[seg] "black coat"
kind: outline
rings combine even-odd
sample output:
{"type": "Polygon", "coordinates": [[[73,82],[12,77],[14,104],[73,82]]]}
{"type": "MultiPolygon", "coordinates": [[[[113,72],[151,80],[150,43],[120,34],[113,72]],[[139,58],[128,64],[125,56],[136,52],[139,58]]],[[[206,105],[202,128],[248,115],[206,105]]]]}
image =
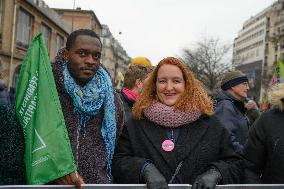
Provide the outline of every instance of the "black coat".
{"type": "Polygon", "coordinates": [[[133,118],[129,120],[123,130],[122,134],[119,139],[118,145],[116,149],[113,161],[113,174],[115,183],[139,183],[140,178],[141,168],[148,159],[156,166],[165,177],[168,182],[174,173],[177,166],[181,160],[185,158],[185,160],[176,179],[176,183],[188,183],[192,184],[197,176],[205,171],[211,165],[215,165],[219,170],[223,177],[223,183],[238,183],[241,172],[240,165],[242,161],[240,159],[235,153],[231,144],[227,130],[223,127],[217,119],[213,117],[206,117],[184,126],[180,127],[179,132],[179,136],[177,140],[175,149],[171,152],[165,152],[161,147],[162,142],[166,139],[166,128],[154,124],[146,119],[135,121],[133,118]]]}
{"type": "Polygon", "coordinates": [[[14,113],[4,105],[0,104],[0,122],[1,120],[0,129],[0,185],[9,185],[26,184],[25,172],[24,151],[25,148],[24,136],[22,128],[18,122],[16,121],[16,117],[14,113]]]}
{"type": "Polygon", "coordinates": [[[277,109],[273,109],[266,113],[263,113],[253,126],[250,128],[248,142],[245,146],[244,150],[245,166],[246,166],[245,173],[244,182],[247,183],[280,183],[284,184],[284,112],[277,109]]]}

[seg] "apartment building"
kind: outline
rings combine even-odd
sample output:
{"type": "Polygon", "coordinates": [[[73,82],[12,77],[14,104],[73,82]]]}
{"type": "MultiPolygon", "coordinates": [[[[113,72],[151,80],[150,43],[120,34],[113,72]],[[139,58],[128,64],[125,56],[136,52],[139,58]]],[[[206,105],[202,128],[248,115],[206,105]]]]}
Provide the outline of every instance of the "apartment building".
{"type": "Polygon", "coordinates": [[[268,7],[261,12],[251,18],[244,23],[242,30],[238,33],[238,37],[234,39],[233,60],[233,65],[235,68],[245,72],[249,77],[252,84],[251,90],[248,95],[259,97],[256,99],[261,102],[263,98],[267,93],[270,83],[276,64],[277,60],[281,59],[284,60],[284,0],[276,0],[273,4],[268,7]]]}
{"type": "Polygon", "coordinates": [[[65,25],[69,26],[72,30],[73,31],[79,29],[85,28],[90,29],[94,31],[100,36],[101,34],[102,26],[100,22],[95,13],[91,10],[83,10],[79,7],[75,9],[63,9],[53,8],[54,12],[55,10],[64,22],[65,25]]]}
{"type": "Polygon", "coordinates": [[[249,79],[250,89],[248,96],[257,100],[262,99],[261,86],[262,82],[260,78],[262,78],[264,63],[267,62],[266,58],[266,54],[268,42],[267,41],[269,33],[269,20],[267,17],[267,13],[272,9],[269,7],[264,10],[248,20],[244,22],[242,29],[239,31],[238,36],[234,39],[233,54],[233,65],[235,69],[240,70],[247,74],[249,79]]]}
{"type": "Polygon", "coordinates": [[[71,29],[65,26],[60,17],[41,0],[0,0],[0,79],[9,87],[16,87],[19,73],[22,62],[27,49],[32,39],[38,32],[42,32],[51,60],[55,57],[57,50],[64,46],[68,35],[71,31],[71,29]]]}
{"type": "Polygon", "coordinates": [[[109,71],[111,76],[116,83],[116,88],[120,88],[122,83],[123,77],[127,69],[131,59],[121,45],[118,40],[115,39],[110,31],[108,26],[106,25],[102,25],[103,29],[102,30],[101,40],[103,45],[102,54],[102,62],[109,71]]]}
{"type": "MultiPolygon", "coordinates": [[[[280,57],[283,61],[284,59],[284,0],[278,0],[272,5],[272,9],[271,10],[267,15],[271,23],[270,25],[268,39],[268,46],[266,56],[267,62],[267,66],[270,67],[274,67],[276,63],[276,62],[280,57]]],[[[274,71],[272,70],[267,70],[270,71],[274,71]]]]}

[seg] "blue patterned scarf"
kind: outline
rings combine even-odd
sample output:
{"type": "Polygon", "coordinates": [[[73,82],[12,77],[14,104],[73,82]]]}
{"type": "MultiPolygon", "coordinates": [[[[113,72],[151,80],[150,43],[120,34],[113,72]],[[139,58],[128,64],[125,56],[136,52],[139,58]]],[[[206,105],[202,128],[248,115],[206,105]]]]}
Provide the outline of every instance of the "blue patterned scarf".
{"type": "Polygon", "coordinates": [[[95,75],[82,89],[79,85],[77,85],[72,76],[71,76],[67,67],[68,62],[63,63],[63,68],[64,82],[65,88],[73,100],[74,109],[80,116],[80,127],[77,129],[82,129],[85,134],[86,129],[85,128],[87,121],[97,114],[98,114],[103,105],[104,111],[104,116],[101,131],[104,141],[108,157],[107,168],[108,177],[111,181],[111,167],[115,144],[116,136],[116,131],[115,108],[114,98],[111,80],[109,76],[105,70],[100,66],[95,75]]]}

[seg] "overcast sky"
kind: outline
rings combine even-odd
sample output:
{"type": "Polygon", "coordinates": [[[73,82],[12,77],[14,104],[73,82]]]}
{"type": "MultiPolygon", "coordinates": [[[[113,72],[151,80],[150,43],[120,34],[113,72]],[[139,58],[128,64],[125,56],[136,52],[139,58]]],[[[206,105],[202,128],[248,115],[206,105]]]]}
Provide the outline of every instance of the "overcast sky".
{"type": "MultiPolygon", "coordinates": [[[[130,57],[143,56],[147,57],[156,65],[158,61],[167,56],[176,56],[181,55],[182,49],[193,44],[203,36],[220,38],[222,42],[232,43],[245,20],[258,13],[276,1],[274,0],[75,0],[75,7],[80,7],[86,10],[93,10],[102,24],[108,25],[115,38],[118,39],[130,57]]],[[[72,9],[74,0],[44,0],[51,8],[63,8],[72,9]]]]}

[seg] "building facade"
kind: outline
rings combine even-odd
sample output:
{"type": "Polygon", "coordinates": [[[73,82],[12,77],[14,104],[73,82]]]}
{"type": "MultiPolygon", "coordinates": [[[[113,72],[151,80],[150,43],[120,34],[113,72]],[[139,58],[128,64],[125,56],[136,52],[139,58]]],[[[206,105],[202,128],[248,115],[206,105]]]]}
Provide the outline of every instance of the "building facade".
{"type": "Polygon", "coordinates": [[[278,59],[284,59],[284,0],[277,0],[270,6],[248,20],[243,25],[243,27],[234,41],[233,52],[233,65],[235,68],[244,72],[248,75],[251,89],[249,92],[249,96],[254,98],[261,103],[263,99],[267,94],[267,91],[270,85],[270,82],[278,59]]]}
{"type": "Polygon", "coordinates": [[[102,25],[102,31],[101,40],[103,45],[102,54],[102,62],[108,70],[113,80],[117,85],[118,86],[115,87],[120,88],[122,83],[121,80],[123,80],[123,76],[125,73],[127,69],[131,59],[121,45],[118,40],[115,39],[110,31],[108,26],[106,25],[102,25]]]}
{"type": "Polygon", "coordinates": [[[267,42],[269,27],[267,16],[267,13],[270,11],[271,7],[268,8],[259,13],[245,22],[242,27],[234,41],[233,52],[233,66],[237,69],[242,71],[247,74],[249,78],[250,90],[248,94],[250,98],[253,98],[257,100],[261,99],[261,87],[262,81],[257,78],[262,78],[263,67],[265,62],[267,62],[266,57],[266,50],[268,42],[267,42]]]}
{"type": "Polygon", "coordinates": [[[73,31],[79,29],[85,28],[86,29],[90,29],[96,32],[99,36],[101,35],[102,27],[102,26],[99,20],[95,14],[92,10],[81,10],[81,8],[73,9],[58,9],[54,8],[53,10],[56,11],[61,18],[64,22],[65,25],[69,26],[72,30],[73,31]]]}
{"type": "Polygon", "coordinates": [[[65,42],[71,30],[67,27],[64,26],[63,22],[56,13],[45,4],[44,1],[38,0],[0,0],[0,79],[4,82],[7,87],[16,87],[21,64],[27,49],[32,39],[38,32],[42,32],[50,58],[53,59],[59,49],[65,45],[65,42]]]}

